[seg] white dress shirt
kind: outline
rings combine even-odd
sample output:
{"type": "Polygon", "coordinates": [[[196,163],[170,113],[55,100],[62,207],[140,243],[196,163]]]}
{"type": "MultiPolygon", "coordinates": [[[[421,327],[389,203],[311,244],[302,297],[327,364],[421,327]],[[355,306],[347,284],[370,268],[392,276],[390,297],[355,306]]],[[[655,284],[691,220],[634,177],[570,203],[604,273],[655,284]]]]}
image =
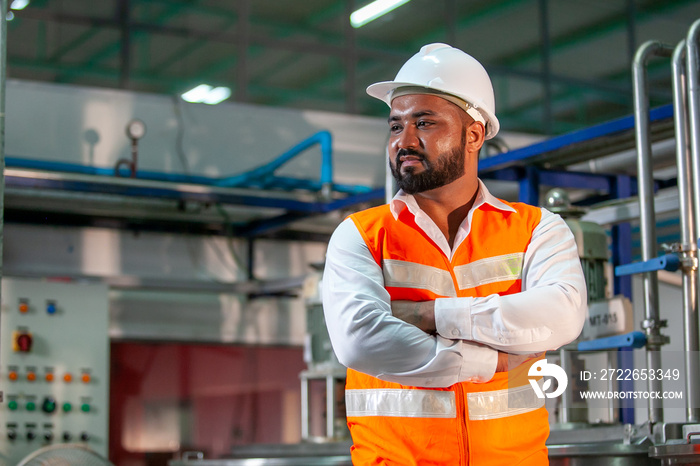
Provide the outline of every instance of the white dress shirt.
{"type": "MultiPolygon", "coordinates": [[[[435,316],[438,335],[432,336],[392,315],[390,295],[384,286],[382,268],[377,264],[353,221],[345,219],[332,235],[328,248],[322,286],[323,304],[326,322],[333,348],[340,362],[346,366],[381,379],[406,385],[428,387],[445,387],[462,381],[485,382],[491,379],[495,372],[498,351],[523,354],[553,350],[576,339],[582,328],[586,312],[586,287],[573,234],[561,217],[542,208],[542,218],[535,230],[523,259],[522,292],[503,296],[441,298],[435,299],[435,316]]],[[[401,191],[392,199],[390,208],[394,218],[405,208],[415,216],[415,222],[438,246],[449,260],[469,234],[474,211],[486,203],[500,210],[513,211],[511,207],[491,195],[485,185],[479,179],[479,191],[472,208],[460,226],[452,250],[444,235],[428,215],[420,209],[414,197],[401,191]]]]}

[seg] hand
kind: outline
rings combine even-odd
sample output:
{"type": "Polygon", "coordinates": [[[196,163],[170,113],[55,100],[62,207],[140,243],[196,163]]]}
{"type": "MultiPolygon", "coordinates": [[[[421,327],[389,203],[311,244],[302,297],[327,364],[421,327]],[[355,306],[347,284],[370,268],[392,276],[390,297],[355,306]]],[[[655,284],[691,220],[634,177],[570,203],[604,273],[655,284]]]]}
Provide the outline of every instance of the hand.
{"type": "Polygon", "coordinates": [[[399,319],[415,326],[427,333],[432,335],[437,333],[434,312],[434,301],[419,301],[397,300],[391,302],[392,314],[399,319]]]}
{"type": "Polygon", "coordinates": [[[517,367],[529,359],[538,357],[545,353],[540,353],[520,355],[506,353],[499,351],[498,354],[498,360],[496,368],[496,372],[503,372],[511,370],[517,367]]]}

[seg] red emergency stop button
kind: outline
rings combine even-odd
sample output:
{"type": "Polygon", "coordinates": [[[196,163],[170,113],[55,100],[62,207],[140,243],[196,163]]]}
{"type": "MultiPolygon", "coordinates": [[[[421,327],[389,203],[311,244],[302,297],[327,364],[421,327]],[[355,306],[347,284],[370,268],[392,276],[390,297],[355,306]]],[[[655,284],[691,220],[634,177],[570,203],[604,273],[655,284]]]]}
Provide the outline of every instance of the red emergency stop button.
{"type": "Polygon", "coordinates": [[[15,331],[12,338],[13,344],[13,350],[16,352],[24,352],[26,353],[31,351],[33,341],[32,334],[26,331],[15,331]]]}

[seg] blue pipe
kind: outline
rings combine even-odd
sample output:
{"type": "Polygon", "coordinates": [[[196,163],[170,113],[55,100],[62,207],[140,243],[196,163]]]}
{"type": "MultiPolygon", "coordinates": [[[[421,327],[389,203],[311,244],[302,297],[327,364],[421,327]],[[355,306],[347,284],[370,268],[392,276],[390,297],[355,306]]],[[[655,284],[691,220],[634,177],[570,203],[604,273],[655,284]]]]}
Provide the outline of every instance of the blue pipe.
{"type": "Polygon", "coordinates": [[[638,331],[634,331],[626,334],[611,336],[588,341],[583,341],[578,343],[578,351],[595,351],[610,350],[622,348],[640,348],[646,345],[646,335],[642,332],[638,331]]]}
{"type": "MultiPolygon", "coordinates": [[[[224,178],[215,178],[193,175],[188,175],[139,170],[135,177],[139,179],[158,181],[201,184],[210,186],[229,187],[293,189],[303,189],[313,191],[320,191],[324,185],[332,185],[336,192],[353,195],[364,194],[374,191],[371,187],[356,185],[333,184],[332,145],[332,137],[329,131],[323,130],[296,145],[269,163],[245,173],[224,178]],[[320,144],[322,157],[320,181],[273,176],[274,171],[293,158],[315,144],[320,144]]],[[[8,156],[5,160],[7,167],[33,169],[112,177],[117,174],[114,168],[106,168],[82,165],[73,163],[36,160],[8,156]]],[[[123,168],[118,171],[120,176],[127,177],[131,174],[127,168],[123,168]]]]}
{"type": "Polygon", "coordinates": [[[274,171],[307,149],[316,144],[320,144],[322,157],[321,166],[320,181],[322,185],[328,184],[332,183],[332,137],[329,131],[323,130],[302,141],[272,161],[266,164],[245,173],[221,179],[215,182],[215,186],[226,187],[237,187],[253,181],[264,180],[273,175],[274,171]]]}

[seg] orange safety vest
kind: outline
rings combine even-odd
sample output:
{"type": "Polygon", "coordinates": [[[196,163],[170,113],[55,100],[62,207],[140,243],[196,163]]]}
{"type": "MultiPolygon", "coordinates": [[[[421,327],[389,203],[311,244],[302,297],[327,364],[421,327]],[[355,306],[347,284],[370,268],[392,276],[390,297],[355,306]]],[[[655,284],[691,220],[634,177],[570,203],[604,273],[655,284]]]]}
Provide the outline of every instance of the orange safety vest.
{"type": "MultiPolygon", "coordinates": [[[[537,398],[528,381],[527,372],[534,359],[508,372],[497,373],[488,383],[461,382],[446,388],[430,388],[403,386],[348,369],[346,385],[346,404],[348,425],[353,439],[352,458],[354,465],[493,465],[548,465],[545,442],[549,434],[548,416],[543,399],[537,398]]],[[[494,294],[504,295],[521,292],[521,276],[524,253],[541,218],[541,209],[518,203],[508,203],[516,212],[500,210],[486,203],[474,211],[470,233],[449,260],[440,249],[415,223],[413,214],[405,207],[395,220],[387,204],[350,215],[375,259],[382,268],[385,286],[392,300],[433,300],[439,297],[483,297],[494,294]]]]}

